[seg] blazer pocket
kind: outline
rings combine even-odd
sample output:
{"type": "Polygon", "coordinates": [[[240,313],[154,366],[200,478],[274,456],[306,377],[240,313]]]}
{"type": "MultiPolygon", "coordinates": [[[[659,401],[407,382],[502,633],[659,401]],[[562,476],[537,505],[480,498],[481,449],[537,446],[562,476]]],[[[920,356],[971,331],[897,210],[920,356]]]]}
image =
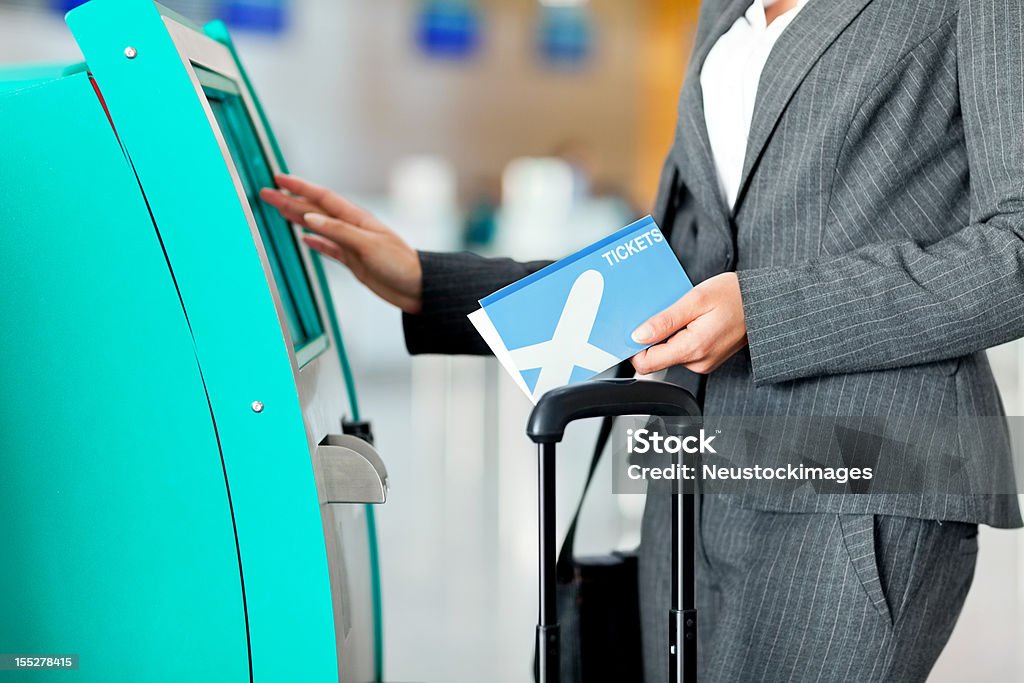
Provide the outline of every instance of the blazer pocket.
{"type": "Polygon", "coordinates": [[[876,531],[873,515],[839,515],[840,525],[845,546],[858,580],[875,610],[892,625],[893,615],[883,587],[878,567],[878,559],[876,551],[876,531]]]}
{"type": "Polygon", "coordinates": [[[961,555],[977,555],[979,546],[978,541],[978,534],[979,532],[977,524],[964,524],[965,530],[964,534],[959,541],[959,551],[961,555]]]}

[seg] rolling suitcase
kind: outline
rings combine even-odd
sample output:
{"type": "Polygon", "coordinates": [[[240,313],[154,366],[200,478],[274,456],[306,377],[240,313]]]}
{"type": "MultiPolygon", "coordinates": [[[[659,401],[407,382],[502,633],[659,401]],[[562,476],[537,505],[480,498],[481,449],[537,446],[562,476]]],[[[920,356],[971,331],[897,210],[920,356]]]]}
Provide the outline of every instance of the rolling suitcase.
{"type": "MultiPolygon", "coordinates": [[[[690,392],[670,383],[629,379],[592,380],[547,392],[538,402],[529,419],[527,434],[538,446],[539,602],[536,649],[537,683],[577,683],[572,681],[560,681],[560,633],[556,597],[555,479],[555,452],[568,424],[580,419],[626,415],[645,415],[671,417],[696,417],[700,415],[699,407],[690,392]]],[[[682,493],[677,490],[672,495],[673,575],[669,615],[669,641],[665,644],[670,683],[695,683],[697,675],[697,621],[694,568],[696,497],[693,493],[682,493]]]]}

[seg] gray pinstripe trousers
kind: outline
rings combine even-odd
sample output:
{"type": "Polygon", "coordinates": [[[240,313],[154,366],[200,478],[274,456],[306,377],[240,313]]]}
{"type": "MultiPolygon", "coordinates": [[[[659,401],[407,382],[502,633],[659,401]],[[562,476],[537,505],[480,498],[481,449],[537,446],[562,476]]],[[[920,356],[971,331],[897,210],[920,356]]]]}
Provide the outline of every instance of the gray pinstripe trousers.
{"type": "MultiPolygon", "coordinates": [[[[766,512],[733,506],[720,496],[703,496],[700,508],[700,531],[697,563],[701,683],[791,682],[912,682],[925,680],[951,633],[970,587],[977,558],[977,525],[888,516],[766,512]]],[[[664,683],[667,679],[665,648],[670,587],[670,497],[650,494],[645,512],[640,561],[640,583],[646,683],[664,683]]]]}

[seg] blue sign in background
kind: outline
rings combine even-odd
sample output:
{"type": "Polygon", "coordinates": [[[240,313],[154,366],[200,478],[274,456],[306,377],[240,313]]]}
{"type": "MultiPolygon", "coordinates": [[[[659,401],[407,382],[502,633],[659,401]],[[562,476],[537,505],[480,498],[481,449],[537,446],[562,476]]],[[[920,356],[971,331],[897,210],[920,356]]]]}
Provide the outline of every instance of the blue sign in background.
{"type": "MultiPolygon", "coordinates": [[[[480,303],[509,351],[551,340],[571,290],[578,277],[587,270],[599,271],[604,279],[603,295],[589,340],[591,344],[623,360],[646,347],[632,341],[631,334],[638,326],[682,297],[693,287],[665,238],[611,265],[601,254],[659,228],[651,217],[646,217],[592,245],[525,278],[483,299],[480,303]]],[[[595,372],[577,367],[573,373],[570,384],[590,378],[595,372]]],[[[536,384],[539,368],[521,372],[531,390],[536,384]]]]}
{"type": "Polygon", "coordinates": [[[468,0],[425,0],[418,14],[416,33],[417,42],[422,50],[429,56],[456,59],[464,59],[473,55],[479,46],[481,38],[481,19],[480,12],[475,3],[468,0]]]}
{"type": "Polygon", "coordinates": [[[568,68],[580,67],[586,63],[591,54],[594,31],[588,8],[582,7],[546,7],[542,12],[538,29],[538,43],[541,54],[547,63],[555,67],[568,68]]]}

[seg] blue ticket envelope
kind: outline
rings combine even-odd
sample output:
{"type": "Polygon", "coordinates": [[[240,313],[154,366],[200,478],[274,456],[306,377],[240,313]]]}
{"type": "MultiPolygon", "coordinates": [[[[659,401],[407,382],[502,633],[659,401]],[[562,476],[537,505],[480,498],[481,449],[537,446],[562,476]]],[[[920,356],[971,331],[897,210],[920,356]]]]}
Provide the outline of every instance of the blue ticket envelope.
{"type": "Polygon", "coordinates": [[[480,300],[481,308],[468,317],[516,383],[535,402],[550,389],[587,380],[646,347],[631,340],[631,333],[641,324],[682,297],[693,286],[654,220],[648,216],[561,260],[480,300]]]}

